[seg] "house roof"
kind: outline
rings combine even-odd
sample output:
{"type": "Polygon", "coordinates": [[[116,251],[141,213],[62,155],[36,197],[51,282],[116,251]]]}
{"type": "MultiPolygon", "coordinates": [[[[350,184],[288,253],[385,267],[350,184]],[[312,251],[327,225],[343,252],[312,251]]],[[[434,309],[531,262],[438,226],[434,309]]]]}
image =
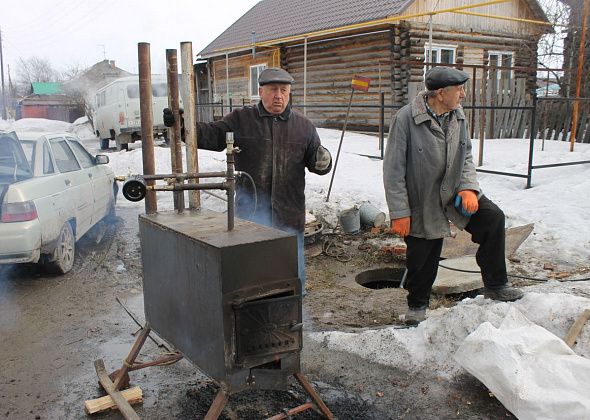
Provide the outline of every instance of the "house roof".
{"type": "Polygon", "coordinates": [[[250,46],[253,38],[251,31],[255,31],[255,41],[259,42],[328,29],[341,27],[347,25],[366,22],[399,14],[415,0],[322,0],[262,0],[253,7],[200,52],[200,55],[206,55],[221,49],[243,46],[250,46]]]}
{"type": "MultiPolygon", "coordinates": [[[[416,0],[261,0],[199,53],[202,56],[216,55],[225,50],[242,50],[251,48],[254,30],[254,39],[256,43],[278,39],[356,24],[364,23],[399,15],[416,0]]],[[[548,21],[537,0],[525,0],[538,20],[548,21]]]]}
{"type": "Polygon", "coordinates": [[[32,82],[32,93],[35,95],[51,95],[58,94],[62,93],[61,84],[57,82],[32,82]]]}

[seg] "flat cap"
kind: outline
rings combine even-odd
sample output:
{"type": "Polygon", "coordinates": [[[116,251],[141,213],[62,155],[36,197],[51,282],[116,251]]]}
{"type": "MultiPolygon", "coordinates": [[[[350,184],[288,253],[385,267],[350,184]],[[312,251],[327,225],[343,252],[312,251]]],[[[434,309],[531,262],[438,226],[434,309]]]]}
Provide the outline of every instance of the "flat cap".
{"type": "Polygon", "coordinates": [[[259,86],[274,83],[287,84],[291,84],[294,82],[294,78],[286,71],[280,68],[268,68],[263,71],[259,74],[258,82],[259,86]]]}
{"type": "Polygon", "coordinates": [[[462,85],[469,79],[469,74],[465,72],[449,67],[435,67],[428,70],[425,75],[425,85],[428,90],[435,90],[449,86],[462,85]]]}

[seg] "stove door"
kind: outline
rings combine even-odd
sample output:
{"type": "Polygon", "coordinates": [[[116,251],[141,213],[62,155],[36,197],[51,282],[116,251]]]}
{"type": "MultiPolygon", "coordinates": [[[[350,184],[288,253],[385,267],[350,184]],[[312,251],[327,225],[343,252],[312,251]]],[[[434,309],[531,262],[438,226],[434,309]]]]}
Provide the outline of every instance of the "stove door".
{"type": "Polygon", "coordinates": [[[287,352],[300,351],[302,347],[301,298],[298,294],[289,296],[273,297],[256,300],[234,305],[237,350],[236,355],[236,363],[241,364],[255,365],[258,360],[262,360],[268,356],[287,352]]]}

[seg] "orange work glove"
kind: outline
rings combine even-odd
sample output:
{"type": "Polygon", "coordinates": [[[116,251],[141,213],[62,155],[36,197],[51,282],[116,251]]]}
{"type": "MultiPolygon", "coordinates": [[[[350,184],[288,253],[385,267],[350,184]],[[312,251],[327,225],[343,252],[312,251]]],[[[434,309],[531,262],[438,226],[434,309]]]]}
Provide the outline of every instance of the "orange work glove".
{"type": "Polygon", "coordinates": [[[395,219],[391,220],[391,232],[398,235],[402,237],[408,236],[410,232],[411,217],[402,217],[404,218],[395,219]]]}
{"type": "Polygon", "coordinates": [[[477,194],[472,190],[463,190],[458,192],[458,194],[461,198],[461,203],[463,208],[467,213],[472,214],[476,213],[478,209],[478,201],[477,194]]]}

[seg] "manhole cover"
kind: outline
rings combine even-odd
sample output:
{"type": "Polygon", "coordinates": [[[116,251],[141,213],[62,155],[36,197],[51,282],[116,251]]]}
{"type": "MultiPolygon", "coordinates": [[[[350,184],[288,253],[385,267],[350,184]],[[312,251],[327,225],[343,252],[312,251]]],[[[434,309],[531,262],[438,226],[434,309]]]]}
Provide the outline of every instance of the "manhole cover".
{"type": "Polygon", "coordinates": [[[372,289],[399,288],[405,269],[403,268],[381,268],[379,269],[375,269],[362,272],[357,275],[355,279],[357,283],[364,287],[372,289]]]}

